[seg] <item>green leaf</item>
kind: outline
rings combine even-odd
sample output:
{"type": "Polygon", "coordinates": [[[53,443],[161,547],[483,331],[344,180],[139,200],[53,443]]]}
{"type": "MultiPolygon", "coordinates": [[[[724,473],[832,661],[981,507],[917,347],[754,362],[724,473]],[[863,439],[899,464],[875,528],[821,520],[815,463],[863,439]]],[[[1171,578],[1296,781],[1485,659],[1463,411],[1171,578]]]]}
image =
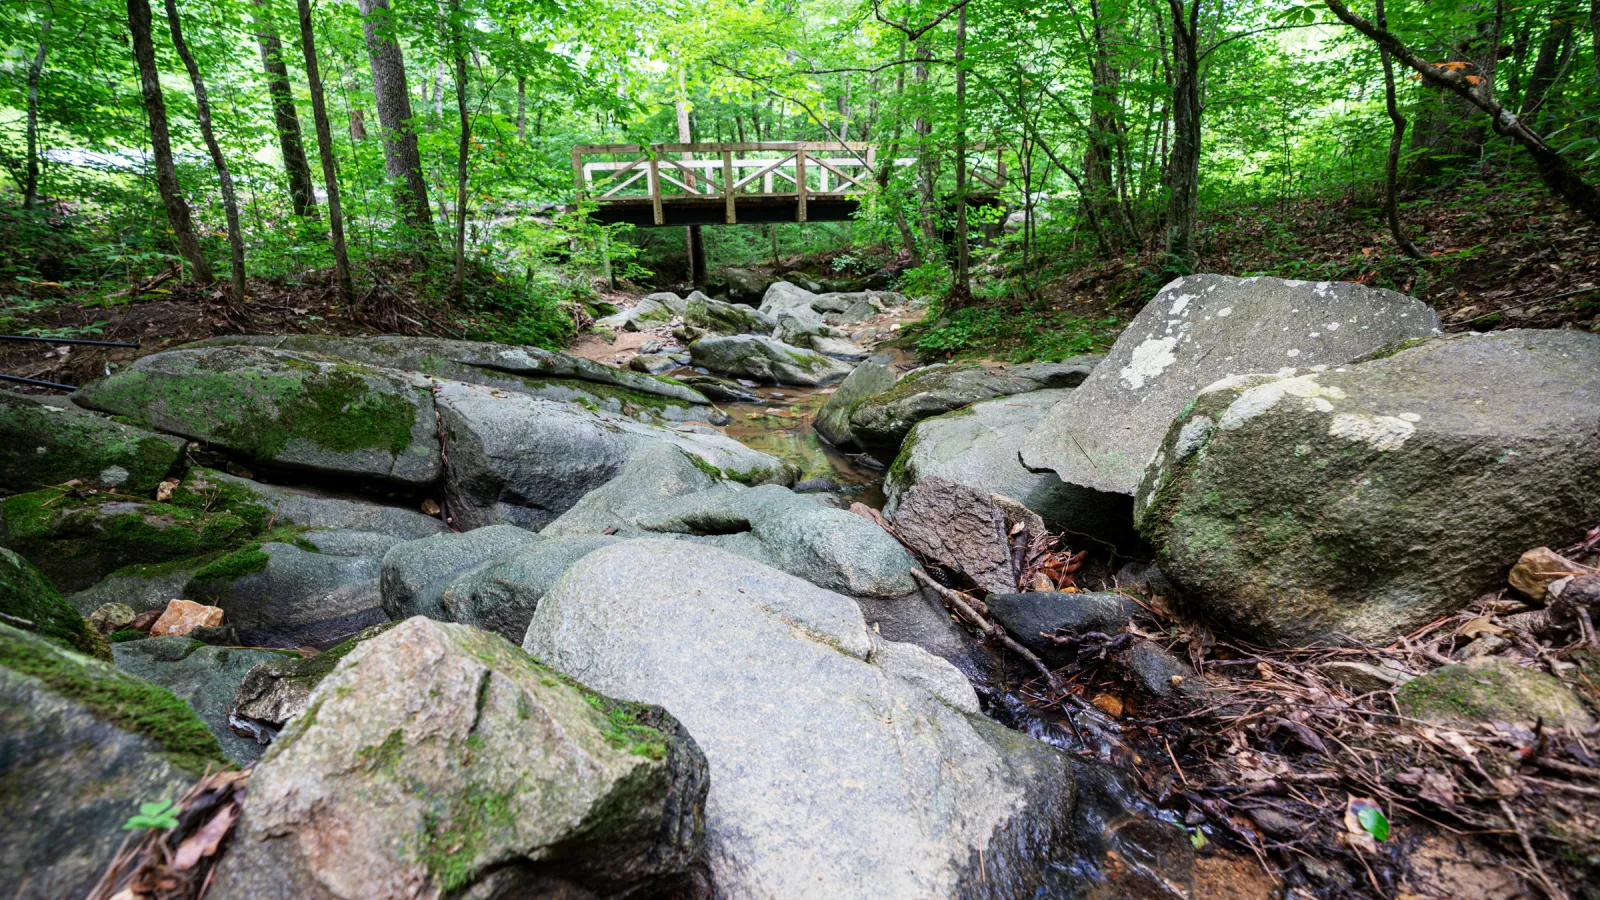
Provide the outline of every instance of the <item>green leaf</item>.
{"type": "Polygon", "coordinates": [[[1192,845],[1195,850],[1200,850],[1207,846],[1209,842],[1205,835],[1198,829],[1196,829],[1190,832],[1189,837],[1192,845]]]}
{"type": "Polygon", "coordinates": [[[1376,808],[1368,807],[1360,810],[1357,814],[1357,818],[1362,828],[1378,841],[1383,841],[1387,839],[1390,833],[1390,826],[1389,822],[1382,812],[1376,808]]]}
{"type": "Polygon", "coordinates": [[[123,826],[123,830],[131,830],[149,828],[171,829],[179,824],[175,816],[183,810],[169,799],[140,804],[140,814],[131,817],[123,826]]]}

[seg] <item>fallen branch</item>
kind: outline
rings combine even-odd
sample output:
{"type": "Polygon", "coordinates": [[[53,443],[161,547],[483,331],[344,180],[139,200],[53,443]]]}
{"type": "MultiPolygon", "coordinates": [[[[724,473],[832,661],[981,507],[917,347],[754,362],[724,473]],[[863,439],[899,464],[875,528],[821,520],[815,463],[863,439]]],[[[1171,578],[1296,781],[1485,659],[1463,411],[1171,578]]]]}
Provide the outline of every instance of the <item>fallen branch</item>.
{"type": "Polygon", "coordinates": [[[914,578],[933,590],[947,603],[986,637],[995,640],[1036,668],[1054,693],[1059,692],[1059,684],[1053,672],[1033,653],[1014,639],[998,624],[988,619],[971,606],[965,596],[940,584],[925,572],[919,569],[912,569],[911,573],[914,578]]]}

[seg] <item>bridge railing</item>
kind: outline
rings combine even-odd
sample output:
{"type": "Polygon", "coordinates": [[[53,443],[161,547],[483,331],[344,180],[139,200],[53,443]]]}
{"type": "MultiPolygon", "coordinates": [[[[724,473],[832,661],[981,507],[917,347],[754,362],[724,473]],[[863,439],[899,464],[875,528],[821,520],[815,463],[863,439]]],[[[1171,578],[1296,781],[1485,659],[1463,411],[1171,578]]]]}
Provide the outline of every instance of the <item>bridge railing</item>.
{"type": "MultiPolygon", "coordinates": [[[[576,192],[603,205],[649,200],[655,225],[664,224],[664,205],[722,201],[725,223],[737,223],[736,197],[794,198],[798,221],[805,222],[807,202],[811,197],[834,198],[865,192],[879,165],[876,144],[860,142],[758,142],[750,143],[687,143],[579,145],[571,151],[576,192]]],[[[1005,182],[1003,155],[997,154],[993,179],[974,166],[972,174],[995,189],[1005,182]]],[[[895,168],[915,165],[915,158],[898,158],[882,162],[895,168]]],[[[975,154],[987,149],[982,143],[971,147],[975,154]]]]}

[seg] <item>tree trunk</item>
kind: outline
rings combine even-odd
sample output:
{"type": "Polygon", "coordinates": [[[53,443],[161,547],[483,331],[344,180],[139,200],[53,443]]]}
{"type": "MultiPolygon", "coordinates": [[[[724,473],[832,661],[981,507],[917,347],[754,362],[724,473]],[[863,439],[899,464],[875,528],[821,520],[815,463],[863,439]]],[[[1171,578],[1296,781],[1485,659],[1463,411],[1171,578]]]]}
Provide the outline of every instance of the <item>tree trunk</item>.
{"type": "Polygon", "coordinates": [[[1340,0],[1326,0],[1329,9],[1345,23],[1355,28],[1417,72],[1430,84],[1447,89],[1487,113],[1496,131],[1515,140],[1531,157],[1540,176],[1550,191],[1563,199],[1572,209],[1591,221],[1600,223],[1600,193],[1583,179],[1565,158],[1517,116],[1502,106],[1490,95],[1480,91],[1459,72],[1432,64],[1418,55],[1392,34],[1355,14],[1340,0]]]}
{"type": "Polygon", "coordinates": [[[290,193],[294,214],[302,217],[315,215],[314,185],[304,147],[298,115],[294,102],[286,64],[283,59],[281,41],[270,16],[266,0],[253,0],[257,41],[285,169],[288,177],[290,193]]]}
{"type": "Polygon", "coordinates": [[[1180,273],[1191,273],[1197,261],[1193,241],[1199,179],[1201,120],[1199,85],[1198,29],[1201,0],[1192,0],[1193,6],[1185,10],[1185,0],[1168,0],[1173,41],[1173,132],[1168,174],[1169,195],[1167,216],[1166,251],[1168,266],[1180,273]]]}
{"type": "MultiPolygon", "coordinates": [[[[1120,76],[1112,61],[1106,27],[1098,0],[1091,0],[1093,55],[1090,62],[1090,107],[1084,159],[1084,180],[1089,191],[1081,199],[1081,204],[1094,206],[1096,215],[1104,222],[1114,222],[1116,214],[1113,166],[1115,153],[1116,113],[1120,76]]],[[[1115,233],[1115,227],[1108,225],[1110,239],[1114,249],[1122,244],[1121,235],[1115,233]]]]}
{"type": "Polygon", "coordinates": [[[518,142],[523,143],[527,142],[526,119],[526,77],[519,75],[517,79],[516,133],[518,142]]]}
{"type": "Polygon", "coordinates": [[[330,125],[315,46],[310,0],[297,0],[300,35],[309,91],[311,97],[320,161],[326,189],[331,241],[335,262],[335,280],[341,302],[348,307],[354,303],[354,292],[343,227],[338,178],[330,125]]]}
{"type": "Polygon", "coordinates": [[[245,302],[245,270],[244,247],[237,198],[232,177],[215,135],[207,91],[198,66],[183,37],[180,17],[175,0],[165,0],[165,8],[173,44],[190,78],[195,96],[197,117],[203,140],[217,172],[220,191],[223,200],[230,248],[230,270],[234,301],[241,304],[245,302]]]}
{"type": "MultiPolygon", "coordinates": [[[[1380,49],[1385,88],[1386,109],[1393,126],[1386,162],[1385,207],[1387,221],[1392,235],[1397,244],[1406,255],[1415,259],[1424,258],[1417,247],[1403,232],[1399,218],[1397,204],[1398,182],[1398,162],[1407,121],[1398,108],[1392,61],[1389,51],[1380,49]]],[[[1379,28],[1387,28],[1384,0],[1376,0],[1376,17],[1379,28]]]]}
{"type": "Polygon", "coordinates": [[[456,186],[456,218],[454,240],[454,265],[449,296],[458,304],[464,300],[465,248],[468,189],[468,168],[471,138],[471,121],[468,109],[466,51],[459,0],[450,0],[450,26],[459,122],[459,138],[456,186]]]}
{"type": "Polygon", "coordinates": [[[967,129],[965,56],[967,5],[962,5],[957,15],[956,40],[954,55],[955,68],[956,122],[955,198],[957,258],[954,292],[957,303],[969,301],[971,296],[969,271],[970,255],[969,238],[967,230],[967,129]]]}
{"type": "Polygon", "coordinates": [[[394,37],[394,25],[388,0],[358,0],[374,83],[375,96],[385,155],[386,173],[394,192],[396,207],[402,221],[412,229],[420,241],[431,242],[435,234],[412,116],[402,51],[394,37]]]}
{"type": "Polygon", "coordinates": [[[195,281],[210,282],[215,280],[215,275],[200,249],[194,230],[188,205],[181,194],[173,159],[165,104],[160,84],[151,32],[152,18],[148,0],[127,0],[133,54],[139,70],[141,92],[148,117],[157,186],[180,254],[190,263],[195,281]]]}
{"type": "Polygon", "coordinates": [[[344,83],[349,121],[348,130],[352,141],[365,141],[368,137],[365,122],[364,109],[358,105],[354,104],[352,100],[360,95],[360,87],[356,80],[353,76],[348,76],[344,83]]]}
{"type": "MultiPolygon", "coordinates": [[[[686,246],[686,256],[688,263],[690,284],[697,288],[704,285],[706,277],[706,261],[701,226],[697,225],[690,225],[685,228],[686,246]]],[[[683,93],[685,89],[684,73],[681,67],[678,73],[680,95],[676,102],[677,128],[678,139],[682,143],[692,143],[693,137],[689,108],[683,93]]],[[[686,161],[691,160],[693,155],[686,152],[681,157],[686,161]]],[[[695,180],[689,180],[687,184],[695,185],[695,180]]]]}
{"type": "Polygon", "coordinates": [[[920,201],[918,218],[923,241],[923,255],[931,254],[942,257],[937,231],[935,206],[938,169],[934,149],[931,145],[931,122],[926,116],[925,106],[928,102],[929,67],[927,61],[931,55],[931,46],[924,39],[916,47],[917,63],[914,69],[917,92],[918,115],[913,123],[915,132],[918,136],[918,154],[920,174],[918,184],[920,201]]]}
{"type": "Polygon", "coordinates": [[[1558,77],[1565,49],[1573,34],[1578,14],[1575,2],[1568,1],[1559,4],[1552,9],[1549,25],[1541,41],[1528,84],[1519,108],[1519,116],[1532,118],[1542,106],[1548,92],[1558,77]]]}
{"type": "Polygon", "coordinates": [[[26,176],[23,207],[31,211],[37,204],[40,173],[38,142],[38,123],[39,85],[48,49],[47,39],[53,21],[47,18],[41,25],[37,52],[27,71],[26,176]]]}

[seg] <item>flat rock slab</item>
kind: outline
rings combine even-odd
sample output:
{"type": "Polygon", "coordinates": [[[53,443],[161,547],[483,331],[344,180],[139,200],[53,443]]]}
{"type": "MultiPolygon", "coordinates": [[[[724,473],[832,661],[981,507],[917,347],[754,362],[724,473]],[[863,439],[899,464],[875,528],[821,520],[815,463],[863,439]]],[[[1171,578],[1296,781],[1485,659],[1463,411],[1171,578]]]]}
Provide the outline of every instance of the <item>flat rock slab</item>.
{"type": "Polygon", "coordinates": [[[711,787],[706,809],[712,882],[728,897],[863,897],[1032,896],[1069,831],[1076,782],[1068,761],[1053,749],[983,718],[971,687],[953,666],[909,645],[880,640],[866,627],[855,601],[736,555],[680,541],[643,540],[595,551],[567,571],[540,603],[524,645],[534,656],[606,693],[670,708],[694,735],[710,763],[711,787]]]}
{"type": "Polygon", "coordinates": [[[119,372],[81,388],[73,398],[82,405],[129,418],[153,428],[211,444],[255,460],[331,474],[362,476],[411,484],[430,484],[440,473],[439,447],[428,381],[415,374],[364,365],[337,363],[256,347],[184,348],[145,356],[119,372]]]}
{"type": "Polygon", "coordinates": [[[721,337],[709,337],[694,341],[689,348],[694,364],[722,374],[741,376],[782,385],[817,386],[841,380],[849,374],[851,366],[811,350],[785,344],[772,338],[758,335],[736,335],[721,337]]]}
{"type": "Polygon", "coordinates": [[[1131,496],[1172,420],[1200,390],[1220,379],[1240,374],[1346,363],[1391,344],[1437,333],[1437,315],[1421,301],[1398,293],[1342,282],[1307,282],[1258,277],[1244,279],[1208,274],[1182,277],[1164,286],[1125,330],[1095,374],[1067,401],[1057,406],[1022,447],[1022,461],[1028,468],[1051,470],[1069,484],[1104,493],[1131,496]]]}
{"type": "Polygon", "coordinates": [[[1256,376],[1227,380],[1207,389],[1171,427],[1140,488],[1136,503],[1141,531],[1154,543],[1162,571],[1206,614],[1251,639],[1293,643],[1350,638],[1381,645],[1463,607],[1483,593],[1505,587],[1508,571],[1530,547],[1561,547],[1579,541],[1600,515],[1600,336],[1572,331],[1514,330],[1441,337],[1362,363],[1292,377],[1256,376]]]}

